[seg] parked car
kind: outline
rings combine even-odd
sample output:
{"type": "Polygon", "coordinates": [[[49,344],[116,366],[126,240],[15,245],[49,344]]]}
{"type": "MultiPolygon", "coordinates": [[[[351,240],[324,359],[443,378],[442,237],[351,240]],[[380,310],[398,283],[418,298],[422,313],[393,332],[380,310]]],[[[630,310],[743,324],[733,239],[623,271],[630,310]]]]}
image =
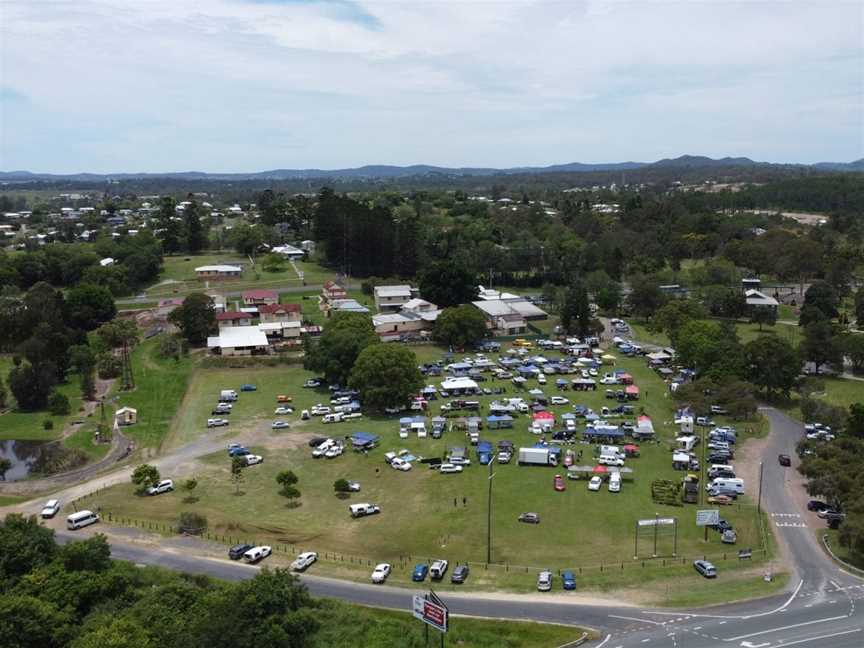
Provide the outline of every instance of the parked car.
{"type": "Polygon", "coordinates": [[[284,406],[278,406],[274,411],[274,415],[283,415],[292,414],[294,410],[290,407],[284,406]]]}
{"type": "Polygon", "coordinates": [[[317,379],[307,379],[302,386],[305,388],[317,388],[321,386],[321,380],[317,379]]]}
{"type": "Polygon", "coordinates": [[[415,567],[412,573],[412,581],[417,582],[423,582],[426,578],[429,571],[429,567],[424,563],[418,563],[415,567]]]}
{"type": "Polygon", "coordinates": [[[356,481],[354,481],[348,480],[348,488],[349,492],[359,492],[361,489],[360,483],[356,481]]]}
{"type": "Polygon", "coordinates": [[[722,533],[721,538],[721,542],[725,544],[735,544],[737,541],[737,535],[734,529],[727,529],[722,533]]]}
{"type": "Polygon", "coordinates": [[[715,566],[711,563],[705,560],[696,560],[693,564],[696,571],[704,577],[707,578],[716,578],[717,574],[715,566]]]}
{"type": "Polygon", "coordinates": [[[343,454],[344,450],[344,446],[340,443],[335,443],[328,448],[324,453],[324,457],[330,459],[337,457],[343,454]]]}
{"type": "Polygon", "coordinates": [[[280,403],[289,403],[293,401],[293,397],[289,395],[288,395],[281,394],[277,395],[277,402],[280,403]]]}
{"type": "Polygon", "coordinates": [[[553,486],[554,490],[558,492],[562,492],[566,490],[566,486],[564,478],[559,474],[555,474],[553,482],[553,486]]]}
{"type": "Polygon", "coordinates": [[[207,428],[226,426],[230,425],[229,424],[229,420],[222,418],[209,418],[207,421],[207,428]]]}
{"type": "Polygon", "coordinates": [[[263,463],[263,457],[259,455],[250,454],[244,456],[246,467],[263,463]]]}
{"type": "Polygon", "coordinates": [[[469,569],[468,565],[460,565],[455,568],[451,575],[451,583],[457,584],[461,584],[465,582],[469,574],[469,569]]]}
{"type": "Polygon", "coordinates": [[[562,586],[564,590],[576,590],[576,580],[574,572],[568,570],[561,573],[562,582],[562,586]]]}
{"type": "Polygon", "coordinates": [[[243,555],[243,560],[249,564],[256,563],[271,555],[273,549],[269,546],[263,545],[254,547],[246,551],[243,555]]]}
{"type": "Polygon", "coordinates": [[[316,437],[311,438],[308,442],[308,446],[311,448],[316,448],[329,439],[326,437],[316,437]]]}
{"type": "Polygon", "coordinates": [[[817,517],[824,519],[828,519],[834,517],[843,517],[844,515],[842,512],[832,508],[827,508],[817,512],[817,517]]]}
{"type": "Polygon", "coordinates": [[[161,480],[157,485],[149,487],[147,490],[147,495],[155,495],[175,490],[174,488],[173,480],[169,479],[161,480]]]}
{"type": "Polygon", "coordinates": [[[596,475],[591,478],[588,484],[588,491],[600,491],[602,484],[602,478],[596,475]]]}
{"type": "Polygon", "coordinates": [[[233,448],[229,449],[228,453],[230,457],[236,457],[248,455],[252,453],[249,450],[242,446],[238,446],[233,448]]]}
{"type": "Polygon", "coordinates": [[[40,513],[41,517],[45,519],[53,518],[60,510],[60,499],[49,499],[45,504],[40,513]]]}
{"type": "Polygon", "coordinates": [[[789,455],[783,454],[779,454],[778,459],[779,465],[787,467],[791,466],[791,459],[789,455]]]}
{"type": "Polygon", "coordinates": [[[304,571],[315,562],[317,561],[319,555],[315,552],[303,552],[297,556],[297,558],[291,563],[290,568],[295,571],[304,571]]]}
{"type": "Polygon", "coordinates": [[[412,466],[410,462],[406,461],[400,457],[395,457],[390,461],[390,466],[394,469],[402,471],[407,471],[411,470],[412,466]]]}
{"type": "Polygon", "coordinates": [[[290,427],[288,422],[280,420],[277,420],[272,423],[271,428],[274,429],[285,429],[290,427]]]}
{"type": "Polygon", "coordinates": [[[566,398],[561,396],[553,396],[549,399],[552,405],[569,405],[570,401],[566,398]]]}
{"type": "Polygon", "coordinates": [[[443,463],[439,465],[439,471],[444,474],[451,473],[461,473],[463,470],[463,466],[451,463],[443,463]]]}
{"type": "Polygon", "coordinates": [[[253,548],[253,546],[246,543],[241,543],[243,544],[238,544],[231,547],[228,552],[228,555],[231,560],[238,560],[244,556],[245,552],[253,548]]]}
{"type": "Polygon", "coordinates": [[[722,533],[728,530],[732,530],[733,528],[732,524],[725,520],[725,519],[720,518],[716,524],[709,525],[709,528],[722,533]]]}
{"type": "Polygon", "coordinates": [[[817,512],[829,509],[830,508],[828,504],[824,502],[817,500],[809,500],[807,506],[808,510],[811,511],[817,512]]]}
{"type": "Polygon", "coordinates": [[[540,524],[540,518],[538,513],[532,512],[528,512],[519,514],[518,521],[526,523],[535,524],[540,524]]]}
{"type": "Polygon", "coordinates": [[[430,567],[430,576],[432,580],[441,580],[446,573],[449,564],[447,560],[438,559],[433,562],[430,567]]]}
{"type": "Polygon", "coordinates": [[[225,416],[231,414],[231,409],[227,408],[217,407],[211,411],[211,415],[216,416],[225,416]]]}
{"type": "Polygon", "coordinates": [[[372,573],[371,578],[372,583],[379,584],[384,583],[391,572],[391,565],[387,563],[383,563],[376,565],[372,573]]]}
{"type": "Polygon", "coordinates": [[[544,570],[539,573],[538,577],[537,586],[537,590],[543,592],[552,590],[552,584],[553,576],[551,571],[547,570],[544,570]]]}
{"type": "Polygon", "coordinates": [[[246,392],[250,392],[255,391],[257,390],[257,386],[253,384],[244,384],[242,385],[241,386],[241,391],[246,392]]]}

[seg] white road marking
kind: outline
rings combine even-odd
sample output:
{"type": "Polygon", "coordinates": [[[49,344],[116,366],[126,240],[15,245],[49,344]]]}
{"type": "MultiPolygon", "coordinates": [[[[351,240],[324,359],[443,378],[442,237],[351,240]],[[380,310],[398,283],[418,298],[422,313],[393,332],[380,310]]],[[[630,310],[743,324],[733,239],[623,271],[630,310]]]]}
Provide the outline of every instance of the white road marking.
{"type": "Polygon", "coordinates": [[[611,639],[612,635],[610,634],[605,637],[605,639],[595,648],[600,648],[603,646],[611,639]]]}
{"type": "Polygon", "coordinates": [[[652,621],[652,620],[641,618],[625,616],[613,615],[607,615],[611,618],[614,618],[639,622],[646,623],[659,626],[665,624],[662,622],[652,621]]]}
{"type": "Polygon", "coordinates": [[[726,642],[736,641],[770,633],[802,627],[820,623],[823,623],[847,618],[846,615],[845,615],[809,621],[790,625],[751,633],[725,639],[726,642]]]}
{"type": "Polygon", "coordinates": [[[841,636],[859,632],[863,631],[860,627],[856,629],[835,633],[789,642],[787,642],[782,645],[786,646],[790,646],[798,644],[821,640],[839,636],[841,636]]]}

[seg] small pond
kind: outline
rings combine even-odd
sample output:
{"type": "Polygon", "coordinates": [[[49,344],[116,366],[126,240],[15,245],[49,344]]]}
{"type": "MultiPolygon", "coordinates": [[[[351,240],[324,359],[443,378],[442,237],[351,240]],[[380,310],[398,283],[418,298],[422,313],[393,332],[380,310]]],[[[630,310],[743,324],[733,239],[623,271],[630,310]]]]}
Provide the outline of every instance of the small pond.
{"type": "Polygon", "coordinates": [[[34,470],[44,451],[52,443],[41,441],[25,441],[8,440],[0,442],[0,457],[11,460],[12,467],[5,473],[5,481],[15,481],[27,478],[30,473],[34,470]]]}

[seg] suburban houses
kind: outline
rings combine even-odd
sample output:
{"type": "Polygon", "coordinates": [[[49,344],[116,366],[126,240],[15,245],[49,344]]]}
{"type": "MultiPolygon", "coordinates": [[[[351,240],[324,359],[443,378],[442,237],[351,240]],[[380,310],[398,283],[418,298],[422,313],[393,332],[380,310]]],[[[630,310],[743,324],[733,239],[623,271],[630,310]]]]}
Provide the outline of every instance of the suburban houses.
{"type": "Polygon", "coordinates": [[[196,274],[199,279],[220,279],[237,278],[242,275],[242,267],[235,265],[206,265],[197,267],[195,269],[196,274]]]}

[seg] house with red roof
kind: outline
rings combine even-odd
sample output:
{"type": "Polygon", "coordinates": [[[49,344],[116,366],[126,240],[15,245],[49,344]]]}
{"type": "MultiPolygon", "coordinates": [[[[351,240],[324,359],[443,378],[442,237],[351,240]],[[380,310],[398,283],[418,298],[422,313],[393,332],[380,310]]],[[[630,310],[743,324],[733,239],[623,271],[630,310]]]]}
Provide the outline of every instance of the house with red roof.
{"type": "Polygon", "coordinates": [[[244,305],[249,306],[259,306],[265,304],[277,304],[279,299],[278,294],[274,291],[262,289],[254,289],[241,292],[244,305]]]}
{"type": "Polygon", "coordinates": [[[302,317],[301,306],[298,304],[285,303],[287,304],[264,304],[258,307],[259,316],[262,323],[271,322],[301,321],[302,317]]]}

